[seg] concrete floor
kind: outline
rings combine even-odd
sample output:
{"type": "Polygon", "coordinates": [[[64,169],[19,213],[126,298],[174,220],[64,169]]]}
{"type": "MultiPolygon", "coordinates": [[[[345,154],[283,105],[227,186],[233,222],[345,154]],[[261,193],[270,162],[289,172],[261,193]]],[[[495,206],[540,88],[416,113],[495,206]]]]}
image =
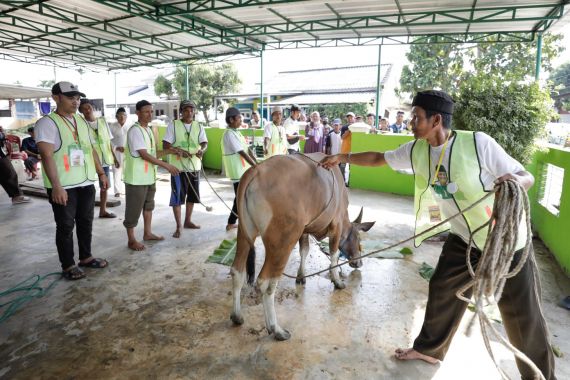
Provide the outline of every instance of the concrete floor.
{"type": "MultiPolygon", "coordinates": [[[[235,231],[226,234],[224,229],[228,212],[203,181],[201,189],[205,203],[215,206],[213,212],[207,213],[202,206],[196,206],[195,221],[203,226],[201,230],[185,230],[180,239],[173,239],[174,221],[169,206],[169,182],[159,180],[153,229],[167,238],[142,252],[133,252],[126,248],[126,235],[121,222],[125,206],[111,209],[121,217],[115,220],[95,219],[93,252],[110,260],[109,269],[88,271],[88,278],[77,282],[59,281],[45,298],[33,300],[0,326],[0,378],[13,379],[218,379],[487,379],[500,378],[485,350],[477,323],[469,338],[464,332],[472,313],[468,311],[444,362],[434,366],[419,362],[397,362],[392,355],[395,347],[409,347],[421,326],[427,294],[427,282],[419,276],[418,269],[423,261],[435,266],[442,243],[426,243],[405,259],[365,259],[362,270],[343,269],[347,288],[335,291],[326,274],[308,279],[306,286],[296,286],[293,279],[283,278],[277,290],[276,308],[280,324],[291,331],[293,337],[287,342],[276,342],[266,333],[260,297],[250,288],[244,288],[243,305],[245,324],[234,328],[229,318],[231,307],[231,280],[228,267],[204,262],[222,239],[235,236],[235,231]]],[[[54,238],[55,230],[51,208],[45,199],[35,198],[31,204],[12,206],[4,192],[0,196],[0,289],[4,290],[35,274],[44,274],[59,270],[54,238]]],[[[412,235],[412,199],[405,197],[354,190],[350,192],[351,201],[350,214],[355,217],[361,204],[365,206],[364,221],[377,220],[376,224],[364,238],[364,248],[371,249],[412,235]]],[[[570,312],[555,305],[564,296],[570,294],[570,282],[541,243],[535,241],[543,285],[544,311],[552,333],[552,341],[567,357],[556,359],[558,379],[570,379],[570,312]]],[[[519,377],[511,353],[494,341],[495,356],[512,379],[519,377]]],[[[329,260],[313,246],[308,262],[308,273],[326,267],[329,260]]],[[[214,177],[213,185],[229,203],[233,198],[231,184],[226,180],[214,177]]],[[[286,273],[295,274],[299,260],[298,253],[293,251],[286,273]]],[[[257,272],[263,260],[263,246],[258,242],[257,272]]]]}

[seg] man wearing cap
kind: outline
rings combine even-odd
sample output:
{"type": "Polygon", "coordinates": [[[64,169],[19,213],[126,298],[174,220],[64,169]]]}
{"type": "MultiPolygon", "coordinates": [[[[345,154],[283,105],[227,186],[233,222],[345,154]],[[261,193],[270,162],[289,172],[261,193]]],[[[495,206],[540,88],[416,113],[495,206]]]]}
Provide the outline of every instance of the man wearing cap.
{"type": "Polygon", "coordinates": [[[272,122],[270,123],[266,123],[264,129],[264,154],[266,157],[270,157],[274,155],[287,154],[287,148],[284,128],[281,126],[282,120],[282,108],[278,106],[273,107],[271,112],[272,122]]]}
{"type": "Polygon", "coordinates": [[[153,117],[153,108],[151,103],[145,100],[141,100],[135,105],[138,121],[127,131],[127,143],[125,147],[125,158],[123,172],[123,180],[125,184],[126,196],[125,216],[123,224],[127,230],[128,242],[128,247],[138,252],[147,248],[135,238],[134,231],[142,211],[144,224],[143,241],[157,241],[164,240],[163,236],[158,236],[152,233],[152,213],[154,209],[154,198],[156,190],[156,166],[161,166],[175,176],[179,174],[179,170],[174,166],[157,158],[164,152],[157,154],[154,134],[150,125],[153,117]]]}
{"type": "Polygon", "coordinates": [[[333,130],[329,132],[325,145],[326,153],[330,155],[334,155],[340,153],[341,141],[340,132],[341,124],[341,120],[337,118],[333,120],[333,130]]]}
{"type": "MultiPolygon", "coordinates": [[[[242,122],[242,117],[240,112],[237,108],[231,107],[226,111],[226,122],[228,126],[223,135],[221,144],[222,150],[222,161],[226,175],[233,183],[234,192],[237,196],[237,189],[242,176],[249,167],[254,167],[258,164],[255,155],[249,148],[243,135],[238,130],[242,122]]],[[[236,199],[234,197],[233,207],[228,219],[228,223],[226,227],[226,232],[237,227],[237,219],[238,219],[236,199]]]]}
{"type": "Polygon", "coordinates": [[[52,97],[57,105],[56,110],[38,120],[35,125],[36,139],[43,164],[43,178],[56,223],[56,244],[60,261],[63,271],[62,276],[69,280],[77,280],[85,277],[85,273],[75,265],[74,256],[73,230],[75,224],[79,250],[79,267],[104,268],[109,264],[105,259],[94,258],[91,251],[92,233],[92,226],[94,214],[95,190],[94,183],[98,178],[103,189],[108,188],[108,181],[94,146],[97,142],[91,139],[88,125],[84,118],[76,114],[81,98],[86,96],[76,86],[68,82],[58,82],[52,88],[52,97]]]}
{"type": "MultiPolygon", "coordinates": [[[[95,117],[94,110],[92,104],[89,99],[84,98],[80,100],[79,111],[84,117],[89,127],[90,139],[95,142],[94,147],[97,153],[107,179],[111,176],[109,168],[112,166],[118,167],[119,164],[115,156],[114,151],[111,145],[111,140],[113,136],[109,127],[104,117],[95,117]]],[[[111,213],[106,210],[107,194],[107,188],[103,188],[100,182],[100,203],[99,218],[116,218],[115,214],[111,213]]]]}
{"type": "MultiPolygon", "coordinates": [[[[496,185],[507,180],[518,181],[526,190],[534,184],[534,178],[491,137],[481,132],[457,131],[451,130],[453,107],[453,101],[445,92],[432,90],[420,92],[415,96],[412,105],[412,129],[415,139],[393,151],[382,152],[368,152],[330,156],[322,160],[322,165],[327,168],[341,161],[364,166],[379,166],[387,164],[394,170],[413,169],[415,180],[416,235],[480,200],[496,185]]],[[[444,359],[454,334],[467,307],[467,303],[457,298],[455,293],[472,279],[466,264],[466,252],[472,231],[487,222],[493,207],[493,196],[466,213],[465,217],[451,219],[450,226],[443,226],[416,239],[416,246],[429,237],[450,229],[449,235],[443,247],[435,272],[430,280],[428,298],[423,326],[411,349],[396,349],[396,358],[403,360],[423,360],[432,364],[444,359]]],[[[504,326],[511,343],[535,363],[546,379],[555,379],[553,355],[544,318],[541,311],[537,268],[531,255],[518,274],[506,281],[499,306],[504,326]]],[[[475,270],[487,237],[488,227],[473,234],[473,245],[471,249],[472,264],[475,270]]],[[[519,260],[524,247],[527,234],[525,223],[520,223],[513,266],[519,260]]],[[[516,358],[517,365],[523,379],[535,379],[533,371],[524,363],[516,358]]],[[[471,290],[464,294],[469,298],[471,290]]]]}
{"type": "Polygon", "coordinates": [[[299,127],[305,127],[306,123],[298,121],[301,113],[301,108],[297,105],[292,105],[290,112],[290,117],[286,119],[283,125],[284,130],[286,135],[287,143],[287,150],[289,154],[291,154],[299,152],[299,141],[303,141],[305,138],[304,136],[299,134],[299,127]]]}
{"type": "Polygon", "coordinates": [[[201,168],[201,160],[206,149],[208,142],[204,128],[194,119],[195,103],[190,100],[182,100],[178,109],[182,118],[173,122],[168,125],[163,141],[163,150],[168,153],[167,161],[179,170],[180,174],[176,176],[171,176],[171,192],[170,205],[173,209],[176,225],[176,229],[172,237],[179,238],[182,226],[181,219],[181,205],[186,204],[184,228],[197,229],[201,227],[191,221],[194,204],[200,202],[199,195],[199,176],[201,168]]]}
{"type": "Polygon", "coordinates": [[[114,196],[119,198],[121,193],[124,193],[124,186],[122,182],[122,169],[124,158],[124,153],[125,139],[127,128],[126,124],[127,118],[127,114],[125,108],[119,107],[115,113],[116,122],[110,125],[112,137],[111,142],[114,154],[119,164],[119,165],[112,167],[113,177],[114,196]]]}

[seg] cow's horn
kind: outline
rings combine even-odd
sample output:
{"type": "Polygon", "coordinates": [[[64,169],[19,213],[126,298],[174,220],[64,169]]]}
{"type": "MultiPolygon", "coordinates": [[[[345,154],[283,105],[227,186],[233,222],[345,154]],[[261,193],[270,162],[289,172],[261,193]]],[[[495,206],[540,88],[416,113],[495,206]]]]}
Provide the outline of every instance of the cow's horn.
{"type": "Polygon", "coordinates": [[[361,223],[362,218],[363,214],[363,208],[362,206],[359,214],[357,217],[352,223],[361,223]]]}

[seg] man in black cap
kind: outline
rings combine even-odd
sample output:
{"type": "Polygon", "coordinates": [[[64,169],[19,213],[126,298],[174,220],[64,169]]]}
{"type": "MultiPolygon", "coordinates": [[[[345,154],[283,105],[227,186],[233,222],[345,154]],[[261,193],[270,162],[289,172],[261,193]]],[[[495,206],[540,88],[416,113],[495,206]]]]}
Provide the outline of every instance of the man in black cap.
{"type": "MultiPolygon", "coordinates": [[[[415,195],[416,235],[462,210],[484,197],[495,186],[506,180],[518,181],[526,190],[534,184],[534,178],[491,137],[481,132],[456,131],[451,129],[454,102],[445,92],[431,90],[420,92],[415,96],[412,105],[412,129],[415,139],[393,151],[340,154],[324,158],[321,163],[326,169],[341,162],[365,166],[379,166],[387,164],[394,170],[413,169],[415,181],[415,195]]],[[[468,217],[451,219],[449,226],[443,226],[416,239],[416,245],[433,235],[450,230],[435,271],[430,281],[428,298],[423,326],[411,349],[396,349],[396,358],[403,360],[423,360],[433,364],[444,359],[454,334],[468,305],[456,297],[456,292],[472,280],[466,264],[466,253],[471,233],[488,220],[492,212],[494,197],[490,197],[468,212],[468,217]]],[[[534,362],[546,379],[555,379],[553,355],[544,318],[540,306],[539,285],[535,281],[538,275],[533,257],[529,257],[519,273],[506,281],[501,300],[498,304],[509,340],[518,349],[534,362]]],[[[475,270],[487,237],[488,227],[472,234],[471,262],[475,270]]],[[[527,233],[525,223],[520,223],[514,261],[518,262],[525,245],[527,233]]],[[[534,379],[534,373],[524,362],[515,359],[523,379],[534,379]]],[[[470,299],[472,291],[467,291],[464,295],[470,299]]]]}
{"type": "Polygon", "coordinates": [[[172,236],[176,238],[180,237],[182,226],[187,229],[197,229],[201,227],[191,221],[194,204],[200,202],[199,193],[199,178],[201,167],[201,160],[206,149],[208,142],[204,128],[194,119],[196,104],[190,100],[182,100],[179,107],[180,119],[174,121],[168,125],[163,141],[163,150],[168,153],[167,158],[168,162],[178,168],[181,174],[171,177],[171,192],[170,205],[173,209],[176,225],[176,229],[172,236]],[[181,208],[184,203],[186,207],[184,225],[181,221],[181,208]]]}

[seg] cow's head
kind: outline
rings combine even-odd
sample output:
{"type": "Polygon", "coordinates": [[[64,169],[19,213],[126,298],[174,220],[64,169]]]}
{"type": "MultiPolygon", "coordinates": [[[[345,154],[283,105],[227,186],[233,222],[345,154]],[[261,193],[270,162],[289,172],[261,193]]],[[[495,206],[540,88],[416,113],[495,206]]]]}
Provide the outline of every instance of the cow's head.
{"type": "Polygon", "coordinates": [[[363,208],[361,208],[359,215],[354,221],[349,224],[349,228],[341,234],[342,238],[339,247],[340,251],[344,253],[349,259],[354,259],[348,264],[354,268],[360,268],[362,265],[362,260],[360,259],[361,253],[360,239],[359,232],[362,231],[368,231],[376,222],[368,222],[362,223],[363,208]]]}

